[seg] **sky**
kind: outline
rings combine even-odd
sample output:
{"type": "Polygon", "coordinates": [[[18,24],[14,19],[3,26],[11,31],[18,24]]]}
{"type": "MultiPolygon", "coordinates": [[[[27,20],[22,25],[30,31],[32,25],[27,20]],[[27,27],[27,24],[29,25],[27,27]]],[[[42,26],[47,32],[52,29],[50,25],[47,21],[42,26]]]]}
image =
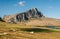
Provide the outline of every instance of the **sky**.
{"type": "Polygon", "coordinates": [[[24,12],[32,8],[36,8],[41,12],[42,12],[45,17],[56,18],[60,18],[60,0],[0,0],[0,17],[3,17],[5,15],[10,15],[19,13],[24,12]]]}

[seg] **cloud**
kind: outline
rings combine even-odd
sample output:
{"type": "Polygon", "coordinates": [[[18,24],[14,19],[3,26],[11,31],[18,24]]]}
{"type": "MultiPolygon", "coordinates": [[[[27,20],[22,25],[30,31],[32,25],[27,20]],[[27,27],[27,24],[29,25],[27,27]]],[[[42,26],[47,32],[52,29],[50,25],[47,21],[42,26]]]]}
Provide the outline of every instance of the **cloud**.
{"type": "Polygon", "coordinates": [[[49,6],[48,9],[52,9],[53,7],[54,6],[49,6]]]}
{"type": "Polygon", "coordinates": [[[53,6],[50,6],[46,8],[46,10],[50,10],[54,8],[53,6]]]}
{"type": "Polygon", "coordinates": [[[20,6],[24,6],[25,5],[25,1],[21,1],[18,3],[20,6]]]}

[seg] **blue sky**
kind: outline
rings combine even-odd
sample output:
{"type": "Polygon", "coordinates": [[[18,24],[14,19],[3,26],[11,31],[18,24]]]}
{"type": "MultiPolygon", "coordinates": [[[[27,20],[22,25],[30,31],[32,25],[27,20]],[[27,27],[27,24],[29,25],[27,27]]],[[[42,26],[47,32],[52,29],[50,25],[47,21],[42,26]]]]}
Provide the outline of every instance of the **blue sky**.
{"type": "Polygon", "coordinates": [[[3,17],[5,15],[10,15],[22,12],[24,12],[30,9],[31,8],[36,8],[34,7],[38,8],[38,10],[42,12],[44,16],[52,18],[60,18],[60,0],[0,0],[0,17],[3,17]]]}

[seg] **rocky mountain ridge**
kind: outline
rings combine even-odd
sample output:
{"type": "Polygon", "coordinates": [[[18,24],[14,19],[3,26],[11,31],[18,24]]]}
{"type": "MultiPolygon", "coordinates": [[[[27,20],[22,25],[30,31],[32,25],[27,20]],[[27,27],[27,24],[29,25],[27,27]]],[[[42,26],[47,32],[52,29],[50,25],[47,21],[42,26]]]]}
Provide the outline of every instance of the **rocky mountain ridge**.
{"type": "Polygon", "coordinates": [[[37,8],[33,8],[29,10],[25,12],[24,12],[14,15],[10,15],[4,16],[3,20],[6,22],[20,22],[25,21],[36,18],[36,19],[39,18],[43,17],[43,14],[40,12],[39,12],[37,8]]]}

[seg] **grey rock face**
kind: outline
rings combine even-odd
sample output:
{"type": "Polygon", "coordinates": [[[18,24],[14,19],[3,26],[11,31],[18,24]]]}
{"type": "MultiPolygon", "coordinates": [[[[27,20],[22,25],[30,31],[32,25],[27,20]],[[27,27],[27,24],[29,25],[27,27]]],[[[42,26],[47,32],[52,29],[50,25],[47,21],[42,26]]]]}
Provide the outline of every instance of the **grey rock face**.
{"type": "MultiPolygon", "coordinates": [[[[28,20],[34,18],[39,18],[43,16],[43,14],[36,9],[38,8],[35,8],[31,9],[25,12],[17,14],[14,16],[10,16],[10,18],[6,18],[7,17],[9,16],[7,16],[4,18],[10,21],[11,22],[15,21],[16,22],[20,22],[28,20]]],[[[7,22],[8,22],[9,21],[7,21],[7,22]]],[[[5,21],[6,21],[6,20],[5,20],[5,21]]]]}

